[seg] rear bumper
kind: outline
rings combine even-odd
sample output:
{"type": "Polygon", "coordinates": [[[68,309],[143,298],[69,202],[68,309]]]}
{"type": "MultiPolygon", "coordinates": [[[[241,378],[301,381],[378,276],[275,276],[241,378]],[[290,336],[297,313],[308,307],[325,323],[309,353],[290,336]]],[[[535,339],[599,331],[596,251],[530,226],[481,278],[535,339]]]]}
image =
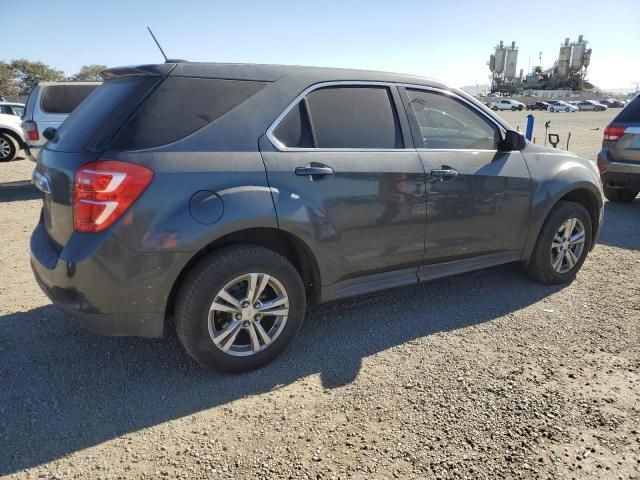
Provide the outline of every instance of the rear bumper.
{"type": "Polygon", "coordinates": [[[59,253],[50,240],[42,222],[40,222],[31,236],[31,266],[38,284],[53,303],[67,312],[88,330],[105,335],[155,337],[163,336],[165,311],[172,287],[189,255],[180,252],[138,253],[127,248],[118,238],[111,234],[74,234],[59,253]]]}
{"type": "Polygon", "coordinates": [[[640,163],[626,162],[616,161],[611,158],[607,150],[603,149],[599,154],[597,160],[598,166],[601,172],[601,178],[603,186],[609,188],[634,189],[640,189],[640,163]]]}

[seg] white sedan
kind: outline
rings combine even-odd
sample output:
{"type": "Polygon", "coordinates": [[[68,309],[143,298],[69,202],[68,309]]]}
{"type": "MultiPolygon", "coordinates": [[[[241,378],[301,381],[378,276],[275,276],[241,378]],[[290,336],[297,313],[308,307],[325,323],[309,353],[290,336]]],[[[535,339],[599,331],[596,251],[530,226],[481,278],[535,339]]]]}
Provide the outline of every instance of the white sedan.
{"type": "Polygon", "coordinates": [[[571,104],[563,101],[557,101],[550,104],[548,108],[548,112],[574,112],[580,109],[576,106],[571,104]]]}
{"type": "Polygon", "coordinates": [[[522,103],[514,100],[508,99],[501,100],[492,102],[489,106],[492,110],[496,111],[501,110],[509,110],[513,111],[522,110],[527,106],[522,103]]]}

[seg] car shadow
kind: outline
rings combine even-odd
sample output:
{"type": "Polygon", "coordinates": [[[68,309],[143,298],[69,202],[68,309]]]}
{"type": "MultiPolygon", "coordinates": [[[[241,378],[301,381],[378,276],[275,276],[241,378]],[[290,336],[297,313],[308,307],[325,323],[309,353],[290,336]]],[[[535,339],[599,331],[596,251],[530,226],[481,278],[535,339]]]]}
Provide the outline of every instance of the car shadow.
{"type": "Polygon", "coordinates": [[[87,333],[51,305],[0,317],[0,440],[0,476],[42,464],[122,435],[246,397],[277,389],[310,375],[319,374],[324,388],[331,389],[348,384],[358,376],[364,358],[401,344],[439,332],[446,332],[490,321],[534,303],[558,291],[560,287],[541,285],[530,281],[515,264],[422,284],[310,307],[301,333],[287,353],[271,364],[255,372],[232,376],[205,371],[186,356],[174,336],[161,340],[101,337],[87,333]]]}
{"type": "Polygon", "coordinates": [[[638,197],[632,202],[626,204],[622,203],[606,202],[604,209],[604,220],[598,243],[631,250],[640,250],[640,197],[638,197]]]}
{"type": "Polygon", "coordinates": [[[36,188],[30,181],[25,180],[23,181],[17,181],[0,183],[0,203],[6,202],[19,201],[33,200],[41,197],[41,193],[36,188]]]}

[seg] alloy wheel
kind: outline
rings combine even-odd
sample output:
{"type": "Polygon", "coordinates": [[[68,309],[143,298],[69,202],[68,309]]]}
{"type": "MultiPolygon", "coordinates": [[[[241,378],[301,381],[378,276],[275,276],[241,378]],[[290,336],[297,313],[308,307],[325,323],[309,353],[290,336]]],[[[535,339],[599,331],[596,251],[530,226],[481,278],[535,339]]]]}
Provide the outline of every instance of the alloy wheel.
{"type": "Polygon", "coordinates": [[[8,140],[0,137],[0,159],[4,159],[8,158],[11,153],[11,145],[10,145],[8,140]]]}
{"type": "Polygon", "coordinates": [[[215,346],[225,353],[234,356],[249,356],[261,352],[270,346],[281,333],[287,321],[289,313],[289,298],[284,286],[275,277],[265,273],[248,273],[235,278],[224,286],[216,295],[209,310],[208,327],[210,336],[215,346]]]}
{"type": "Polygon", "coordinates": [[[583,255],[585,244],[585,228],[583,222],[577,218],[570,218],[562,223],[555,235],[552,242],[551,251],[551,261],[553,269],[560,274],[566,273],[573,269],[583,255]]]}

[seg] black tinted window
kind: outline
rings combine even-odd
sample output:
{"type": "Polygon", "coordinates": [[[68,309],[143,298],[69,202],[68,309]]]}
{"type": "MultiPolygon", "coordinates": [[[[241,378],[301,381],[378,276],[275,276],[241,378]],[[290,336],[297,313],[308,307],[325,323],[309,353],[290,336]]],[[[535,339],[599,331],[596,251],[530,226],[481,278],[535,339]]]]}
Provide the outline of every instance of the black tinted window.
{"type": "Polygon", "coordinates": [[[284,145],[288,147],[310,148],[314,147],[314,143],[305,101],[303,100],[296,105],[285,117],[274,131],[275,137],[284,145]]]}
{"type": "Polygon", "coordinates": [[[637,96],[618,114],[614,120],[614,122],[630,122],[640,123],[640,96],[637,96]]]}
{"type": "Polygon", "coordinates": [[[53,114],[68,114],[72,112],[92,91],[96,89],[98,85],[54,85],[44,87],[41,99],[41,108],[43,112],[53,114]]]}
{"type": "Polygon", "coordinates": [[[127,77],[106,81],[89,95],[86,99],[58,128],[56,138],[48,144],[48,149],[73,152],[82,150],[90,143],[112,135],[136,106],[159,80],[159,77],[127,77]]]}
{"type": "Polygon", "coordinates": [[[115,148],[128,149],[142,149],[167,144],[180,139],[214,121],[238,106],[265,86],[265,82],[179,77],[169,77],[144,101],[140,107],[121,129],[111,145],[115,148]]]}
{"type": "Polygon", "coordinates": [[[417,139],[419,146],[421,141],[423,148],[436,149],[483,149],[490,150],[495,149],[501,138],[499,130],[482,115],[455,98],[439,93],[408,89],[407,93],[411,107],[417,122],[421,138],[417,139]]]}
{"type": "Polygon", "coordinates": [[[306,97],[316,148],[403,148],[402,137],[396,114],[389,91],[386,87],[329,87],[313,91],[306,97]]]}

